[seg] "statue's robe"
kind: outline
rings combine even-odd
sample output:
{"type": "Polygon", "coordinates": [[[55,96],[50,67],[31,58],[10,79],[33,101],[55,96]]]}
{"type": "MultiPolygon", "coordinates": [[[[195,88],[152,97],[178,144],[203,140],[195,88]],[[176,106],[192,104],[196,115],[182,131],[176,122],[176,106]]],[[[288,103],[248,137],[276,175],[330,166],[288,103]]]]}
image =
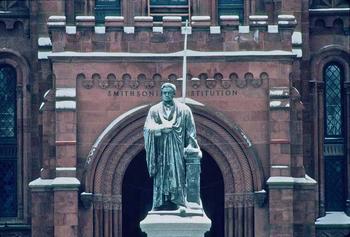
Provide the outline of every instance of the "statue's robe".
{"type": "Polygon", "coordinates": [[[186,171],[184,155],[184,151],[186,147],[199,148],[196,138],[196,131],[193,116],[191,110],[187,105],[174,101],[174,105],[166,112],[165,105],[161,102],[151,107],[146,120],[144,128],[144,132],[146,155],[148,170],[151,177],[153,177],[153,209],[162,206],[168,201],[181,206],[186,206],[186,189],[185,185],[186,179],[186,171]],[[173,126],[169,133],[165,133],[161,131],[162,126],[167,123],[173,126]]]}

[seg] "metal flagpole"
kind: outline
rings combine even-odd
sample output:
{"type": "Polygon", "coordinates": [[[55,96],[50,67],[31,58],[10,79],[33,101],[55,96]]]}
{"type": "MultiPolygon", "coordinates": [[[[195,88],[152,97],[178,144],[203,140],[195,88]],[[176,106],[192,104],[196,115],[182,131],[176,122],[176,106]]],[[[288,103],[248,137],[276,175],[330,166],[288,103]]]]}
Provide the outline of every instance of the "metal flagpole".
{"type": "Polygon", "coordinates": [[[186,20],[185,27],[185,34],[184,45],[183,62],[183,66],[182,83],[182,98],[184,104],[185,102],[186,95],[186,91],[187,73],[187,39],[188,21],[189,20],[186,20]]]}

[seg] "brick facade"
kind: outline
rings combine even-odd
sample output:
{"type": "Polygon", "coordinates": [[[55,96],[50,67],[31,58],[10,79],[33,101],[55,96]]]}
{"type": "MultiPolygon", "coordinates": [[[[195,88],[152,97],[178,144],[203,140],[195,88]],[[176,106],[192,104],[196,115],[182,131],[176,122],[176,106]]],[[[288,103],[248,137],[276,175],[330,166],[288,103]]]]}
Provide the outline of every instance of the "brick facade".
{"type": "MultiPolygon", "coordinates": [[[[17,69],[18,107],[17,117],[20,125],[19,166],[23,171],[18,177],[20,195],[18,217],[7,220],[0,218],[0,236],[45,236],[124,237],[125,219],[123,205],[128,197],[123,196],[123,178],[130,164],[143,150],[143,125],[150,105],[159,101],[161,84],[170,81],[177,85],[177,96],[181,98],[184,25],[180,18],[165,17],[158,23],[147,15],[147,1],[121,1],[121,17],[107,17],[104,24],[96,24],[94,16],[95,0],[32,0],[22,1],[5,1],[0,12],[0,64],[8,64],[17,69]]],[[[223,180],[223,232],[225,237],[299,237],[348,236],[350,228],[350,182],[346,182],[345,192],[347,203],[344,213],[345,223],[325,225],[319,224],[328,213],[325,207],[324,134],[324,87],[323,70],[328,63],[335,62],[342,66],[344,75],[344,114],[346,181],[350,176],[350,113],[348,109],[350,102],[350,54],[348,6],[321,8],[313,1],[244,1],[244,16],[241,20],[234,16],[218,16],[217,0],[191,0],[191,19],[188,31],[187,72],[187,102],[192,109],[197,127],[199,145],[218,166],[223,180]]]]}

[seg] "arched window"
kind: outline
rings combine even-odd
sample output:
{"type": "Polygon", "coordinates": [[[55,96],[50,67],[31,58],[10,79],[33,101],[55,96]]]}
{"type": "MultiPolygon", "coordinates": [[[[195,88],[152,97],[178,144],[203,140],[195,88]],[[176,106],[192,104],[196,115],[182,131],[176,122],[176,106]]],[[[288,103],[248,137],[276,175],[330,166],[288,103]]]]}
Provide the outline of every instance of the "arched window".
{"type": "Polygon", "coordinates": [[[121,14],[121,9],[120,0],[96,0],[95,9],[95,13],[96,23],[100,24],[104,23],[104,20],[105,16],[120,16],[121,14]]]}
{"type": "Polygon", "coordinates": [[[346,155],[345,153],[346,149],[345,132],[346,132],[344,120],[344,101],[343,88],[344,72],[341,66],[335,63],[330,63],[325,66],[323,73],[324,81],[324,147],[325,169],[325,205],[326,211],[343,211],[345,207],[346,193],[346,155]]]}
{"type": "Polygon", "coordinates": [[[238,15],[240,18],[240,20],[243,20],[244,14],[244,4],[243,0],[219,0],[218,3],[218,12],[219,16],[224,15],[238,15]]]}
{"type": "Polygon", "coordinates": [[[4,64],[0,64],[0,175],[0,185],[1,189],[0,196],[0,217],[17,217],[17,128],[17,117],[16,74],[16,70],[11,66],[4,64]]]}

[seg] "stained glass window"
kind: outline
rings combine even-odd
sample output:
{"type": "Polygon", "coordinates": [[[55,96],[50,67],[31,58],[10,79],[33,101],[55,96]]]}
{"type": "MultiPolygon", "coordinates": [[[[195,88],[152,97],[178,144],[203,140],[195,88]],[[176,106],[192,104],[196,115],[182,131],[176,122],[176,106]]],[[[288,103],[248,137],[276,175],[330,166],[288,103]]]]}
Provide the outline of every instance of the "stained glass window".
{"type": "Polygon", "coordinates": [[[326,137],[342,136],[342,102],[341,79],[341,72],[339,67],[334,64],[330,64],[332,65],[327,66],[325,70],[325,103],[326,137]]]}
{"type": "Polygon", "coordinates": [[[0,196],[0,217],[17,217],[17,139],[16,124],[17,116],[16,112],[17,108],[16,103],[16,72],[13,67],[6,65],[0,65],[0,175],[0,185],[1,189],[0,196]]]}
{"type": "Polygon", "coordinates": [[[243,4],[243,0],[219,0],[218,3],[218,11],[219,15],[238,15],[240,18],[240,20],[243,20],[243,8],[244,8],[243,4]]]}

